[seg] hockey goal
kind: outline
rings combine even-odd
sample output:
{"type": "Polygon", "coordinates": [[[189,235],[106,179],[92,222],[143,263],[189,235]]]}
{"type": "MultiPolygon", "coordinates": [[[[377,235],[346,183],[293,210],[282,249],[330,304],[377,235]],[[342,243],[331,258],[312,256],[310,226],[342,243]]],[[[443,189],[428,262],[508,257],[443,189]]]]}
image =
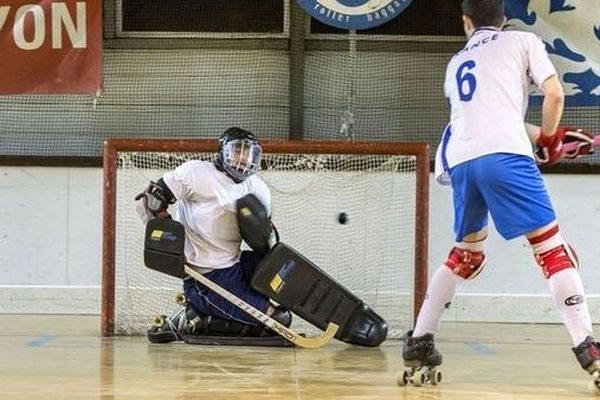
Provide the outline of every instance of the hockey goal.
{"type": "MultiPolygon", "coordinates": [[[[381,143],[290,141],[263,141],[264,156],[260,175],[270,187],[272,194],[272,217],[283,241],[299,251],[360,297],[389,322],[391,338],[398,337],[409,328],[425,294],[427,279],[429,173],[429,149],[426,143],[381,143]]],[[[135,195],[144,189],[150,180],[156,180],[165,172],[190,159],[213,160],[216,154],[216,140],[130,139],[116,139],[105,142],[104,156],[103,255],[101,327],[104,336],[144,334],[156,315],[169,314],[177,308],[173,298],[182,290],[179,280],[148,269],[142,264],[144,227],[135,211],[135,195]]]]}

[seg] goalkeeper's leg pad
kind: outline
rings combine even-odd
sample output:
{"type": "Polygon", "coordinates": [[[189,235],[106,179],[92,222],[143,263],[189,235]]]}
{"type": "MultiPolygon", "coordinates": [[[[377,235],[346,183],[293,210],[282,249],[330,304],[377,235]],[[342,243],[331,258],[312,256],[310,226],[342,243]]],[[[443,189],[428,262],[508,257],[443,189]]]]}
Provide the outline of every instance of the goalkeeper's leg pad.
{"type": "Polygon", "coordinates": [[[320,329],[324,330],[329,322],[337,323],[340,327],[335,337],[348,343],[370,346],[377,346],[387,338],[387,322],[360,299],[305,257],[287,245],[280,242],[273,247],[257,267],[251,282],[254,288],[320,329]]]}

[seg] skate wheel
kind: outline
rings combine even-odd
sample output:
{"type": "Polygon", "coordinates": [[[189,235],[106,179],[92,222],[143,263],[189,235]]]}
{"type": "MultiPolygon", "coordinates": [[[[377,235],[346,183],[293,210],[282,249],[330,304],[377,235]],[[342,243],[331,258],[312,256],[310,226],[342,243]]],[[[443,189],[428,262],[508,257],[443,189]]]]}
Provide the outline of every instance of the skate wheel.
{"type": "Polygon", "coordinates": [[[422,371],[416,371],[413,376],[412,379],[413,382],[415,386],[423,386],[426,382],[426,374],[422,371]]]}
{"type": "Polygon", "coordinates": [[[410,381],[410,376],[409,372],[405,370],[406,371],[399,371],[396,376],[397,384],[400,386],[406,386],[410,381]]]}
{"type": "Polygon", "coordinates": [[[599,383],[598,379],[595,379],[591,382],[590,382],[588,386],[591,392],[596,394],[600,394],[600,381],[599,383]]]}
{"type": "Polygon", "coordinates": [[[430,372],[430,380],[432,385],[439,385],[442,380],[443,375],[441,370],[440,370],[436,368],[430,372]]]}
{"type": "Polygon", "coordinates": [[[167,316],[165,315],[161,315],[156,317],[153,319],[153,326],[156,327],[160,327],[165,323],[167,316]]]}
{"type": "Polygon", "coordinates": [[[182,305],[182,306],[186,304],[186,299],[184,294],[182,293],[178,293],[175,297],[175,302],[180,305],[182,305]]]}

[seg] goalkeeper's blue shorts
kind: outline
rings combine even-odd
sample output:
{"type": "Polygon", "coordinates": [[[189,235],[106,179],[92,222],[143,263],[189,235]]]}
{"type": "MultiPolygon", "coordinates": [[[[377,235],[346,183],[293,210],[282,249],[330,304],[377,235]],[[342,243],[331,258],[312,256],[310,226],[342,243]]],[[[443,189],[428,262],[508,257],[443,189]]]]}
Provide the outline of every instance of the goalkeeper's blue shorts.
{"type": "MultiPolygon", "coordinates": [[[[228,268],[215,269],[203,275],[204,276],[262,312],[266,312],[270,303],[268,298],[252,288],[250,282],[260,258],[254,251],[243,251],[239,262],[228,268]]],[[[255,326],[261,323],[241,309],[189,276],[184,281],[184,289],[186,300],[190,302],[199,313],[227,320],[235,321],[255,326]]]]}

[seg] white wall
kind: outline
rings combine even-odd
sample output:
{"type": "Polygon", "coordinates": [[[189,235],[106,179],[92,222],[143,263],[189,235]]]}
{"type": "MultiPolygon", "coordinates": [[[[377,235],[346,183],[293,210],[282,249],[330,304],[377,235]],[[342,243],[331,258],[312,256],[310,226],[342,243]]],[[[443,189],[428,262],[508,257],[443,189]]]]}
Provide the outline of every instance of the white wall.
{"type": "Polygon", "coordinates": [[[29,167],[0,167],[0,219],[2,226],[0,233],[0,312],[30,313],[99,313],[99,287],[101,272],[101,236],[102,170],[98,168],[51,168],[29,167]]]}
{"type": "MultiPolygon", "coordinates": [[[[445,319],[472,321],[555,322],[560,322],[547,289],[547,282],[543,278],[525,238],[519,238],[505,242],[493,228],[487,244],[488,264],[476,280],[464,283],[460,290],[460,294],[445,319]]],[[[563,237],[575,248],[581,265],[580,270],[589,299],[590,310],[595,321],[600,321],[600,251],[595,238],[600,230],[600,175],[546,175],[545,177],[558,217],[563,237]]],[[[431,209],[430,226],[430,273],[444,260],[453,243],[451,189],[432,183],[430,205],[431,209]]]]}
{"type": "MultiPolygon", "coordinates": [[[[0,313],[99,313],[101,264],[102,192],[102,170],[97,168],[0,167],[0,219],[2,226],[0,233],[0,313]]],[[[452,308],[446,315],[447,320],[558,322],[546,285],[525,241],[521,238],[505,243],[494,230],[488,244],[489,263],[478,279],[464,284],[452,308]]],[[[547,175],[546,178],[560,219],[563,235],[577,250],[582,266],[581,270],[587,292],[590,296],[590,308],[596,321],[600,321],[600,265],[599,253],[595,239],[600,225],[600,176],[592,175],[571,176],[565,175],[547,175]]],[[[432,182],[430,209],[430,271],[434,270],[444,260],[453,243],[452,236],[450,190],[432,182]]]]}

